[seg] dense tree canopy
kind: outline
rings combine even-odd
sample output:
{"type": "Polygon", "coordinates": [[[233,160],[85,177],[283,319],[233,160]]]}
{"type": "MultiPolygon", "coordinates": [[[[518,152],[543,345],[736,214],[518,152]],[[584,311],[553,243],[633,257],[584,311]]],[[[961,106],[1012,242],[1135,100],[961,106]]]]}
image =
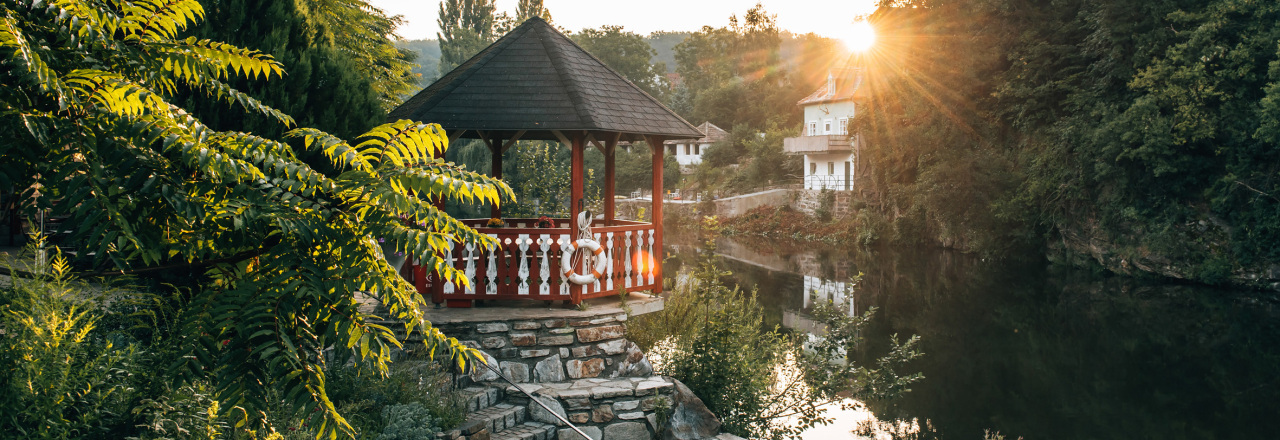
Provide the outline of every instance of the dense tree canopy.
{"type": "Polygon", "coordinates": [[[598,29],[585,29],[571,36],[574,42],[598,58],[611,68],[621,74],[627,79],[658,100],[664,102],[669,86],[665,77],[666,66],[661,63],[654,64],[650,61],[657,53],[641,35],[625,31],[621,26],[606,25],[598,29]]]}
{"type": "Polygon", "coordinates": [[[1216,283],[1244,275],[1234,272],[1280,260],[1274,244],[1280,237],[1280,211],[1276,116],[1280,85],[1280,5],[1270,2],[1219,0],[1205,2],[1076,0],[1043,4],[1019,0],[990,2],[892,2],[871,16],[884,37],[873,57],[872,100],[856,123],[869,141],[866,159],[881,203],[894,212],[903,235],[939,236],[989,249],[1017,243],[1059,242],[1080,250],[1103,249],[1093,257],[1123,271],[1136,264],[1142,270],[1216,283]]]}
{"type": "Polygon", "coordinates": [[[682,83],[671,98],[672,107],[694,123],[709,121],[724,128],[744,124],[761,131],[771,123],[787,126],[798,123],[800,119],[795,103],[812,91],[810,83],[798,82],[793,79],[797,66],[790,68],[781,56],[782,41],[775,17],[758,4],[740,18],[735,15],[730,17],[728,26],[719,28],[704,27],[675,46],[676,72],[680,75],[682,83]]]}
{"type": "Polygon", "coordinates": [[[437,23],[440,29],[437,35],[441,52],[439,67],[440,76],[443,76],[496,40],[500,35],[495,34],[495,24],[496,20],[494,0],[446,0],[440,3],[437,23]]]}
{"type": "Polygon", "coordinates": [[[384,368],[399,341],[390,329],[371,323],[354,296],[360,291],[382,302],[392,315],[425,334],[429,346],[457,356],[471,351],[433,329],[421,316],[426,301],[385,262],[384,251],[420,255],[424,263],[461,282],[463,278],[436,257],[452,240],[485,244],[492,240],[464,226],[423,200],[430,197],[491,203],[512,199],[508,186],[441,160],[449,142],[439,126],[407,121],[381,125],[359,136],[354,144],[312,128],[290,130],[286,136],[302,148],[247,132],[214,130],[175,103],[179,94],[244,108],[290,128],[295,120],[227,84],[231,77],[278,81],[285,73],[282,64],[267,54],[215,41],[177,36],[206,14],[198,1],[0,3],[0,49],[6,69],[0,72],[0,123],[2,174],[35,207],[69,218],[70,242],[79,244],[82,268],[142,273],[180,268],[201,273],[210,281],[182,304],[182,358],[169,373],[179,381],[209,380],[225,408],[241,408],[247,418],[257,419],[270,399],[284,399],[296,411],[324,414],[319,432],[349,429],[325,391],[325,351],[335,347],[360,362],[384,368]]]}
{"type": "MultiPolygon", "coordinates": [[[[413,53],[395,48],[391,29],[398,21],[356,0],[336,0],[325,2],[276,2],[253,0],[215,0],[206,2],[206,20],[190,29],[196,37],[256,49],[271,55],[283,65],[290,79],[271,83],[238,78],[228,78],[228,85],[259,98],[265,103],[297,118],[300,125],[318,128],[345,138],[351,138],[383,122],[383,117],[415,83],[411,70],[413,53]]],[[[225,105],[209,102],[197,96],[184,100],[183,105],[215,129],[246,131],[269,137],[278,137],[284,129],[272,121],[255,115],[229,111],[225,105]]]]}

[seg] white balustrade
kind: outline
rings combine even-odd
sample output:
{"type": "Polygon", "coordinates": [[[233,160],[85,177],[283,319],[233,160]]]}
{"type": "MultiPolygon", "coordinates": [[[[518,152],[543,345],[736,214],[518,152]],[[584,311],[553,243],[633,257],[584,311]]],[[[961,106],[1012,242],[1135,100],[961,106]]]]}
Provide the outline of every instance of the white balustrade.
{"type": "Polygon", "coordinates": [[[529,234],[520,234],[517,239],[520,251],[520,263],[518,273],[520,283],[517,290],[517,294],[522,295],[529,295],[530,291],[529,286],[529,277],[530,275],[528,250],[531,243],[529,234]]]}

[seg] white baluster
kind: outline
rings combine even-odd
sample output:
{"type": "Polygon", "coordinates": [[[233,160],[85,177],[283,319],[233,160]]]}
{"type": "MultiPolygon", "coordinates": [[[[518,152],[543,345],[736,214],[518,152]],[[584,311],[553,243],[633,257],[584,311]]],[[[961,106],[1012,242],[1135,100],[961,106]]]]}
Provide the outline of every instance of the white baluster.
{"type": "Polygon", "coordinates": [[[488,262],[486,274],[487,276],[486,295],[497,295],[497,255],[503,251],[503,245],[502,240],[498,238],[496,234],[485,234],[497,240],[497,245],[489,249],[488,262]]]}
{"type": "MultiPolygon", "coordinates": [[[[572,270],[572,267],[562,267],[558,275],[561,279],[560,288],[560,294],[566,296],[570,295],[570,284],[565,274],[566,271],[572,270]]],[[[561,252],[564,253],[572,252],[571,239],[568,234],[561,234],[560,243],[561,252]]]]}
{"type": "Polygon", "coordinates": [[[529,295],[529,275],[530,277],[528,250],[531,243],[529,234],[521,234],[517,237],[520,251],[520,264],[518,274],[520,281],[517,291],[518,295],[529,295]]]}
{"type": "Polygon", "coordinates": [[[657,258],[657,253],[662,251],[654,249],[655,239],[655,230],[650,230],[648,235],[649,263],[648,267],[649,273],[648,280],[650,284],[655,284],[656,264],[659,264],[660,259],[657,258]]]}
{"type": "MultiPolygon", "coordinates": [[[[593,292],[600,292],[602,280],[598,278],[594,284],[593,282],[593,292]]],[[[605,254],[600,254],[602,255],[596,256],[592,255],[592,258],[590,258],[590,264],[589,268],[594,268],[596,258],[606,258],[605,254]]],[[[594,233],[594,237],[595,241],[603,246],[606,244],[600,241],[602,237],[600,233],[594,233]]],[[[586,255],[591,255],[590,253],[586,253],[586,255]]]]}
{"type": "Polygon", "coordinates": [[[645,264],[647,264],[647,258],[644,251],[644,236],[645,230],[637,230],[636,240],[637,256],[642,256],[646,259],[637,261],[637,266],[635,269],[635,286],[640,286],[644,284],[643,273],[645,264]]]}
{"type": "MultiPolygon", "coordinates": [[[[445,238],[446,244],[444,256],[444,262],[448,267],[456,269],[457,263],[454,259],[453,253],[454,243],[453,239],[447,237],[445,238]]],[[[446,294],[450,294],[455,293],[455,284],[450,280],[445,279],[442,290],[446,294]]]]}
{"type": "Polygon", "coordinates": [[[632,231],[625,231],[624,249],[625,253],[625,257],[623,277],[624,285],[626,287],[633,287],[631,276],[632,270],[632,261],[635,257],[631,250],[632,248],[632,231]]]}
{"type": "Polygon", "coordinates": [[[614,271],[614,232],[608,232],[606,235],[606,242],[607,247],[605,255],[607,259],[607,264],[605,276],[607,280],[606,283],[606,290],[614,290],[614,281],[613,277],[614,271]]]}
{"type": "Polygon", "coordinates": [[[541,281],[539,291],[539,295],[550,295],[550,266],[549,262],[551,238],[549,234],[540,234],[539,243],[542,254],[540,273],[540,277],[541,281]]]}
{"type": "Polygon", "coordinates": [[[476,258],[475,254],[476,248],[476,243],[470,242],[465,245],[466,253],[466,265],[464,273],[468,280],[468,285],[464,293],[469,294],[475,294],[476,258]]]}

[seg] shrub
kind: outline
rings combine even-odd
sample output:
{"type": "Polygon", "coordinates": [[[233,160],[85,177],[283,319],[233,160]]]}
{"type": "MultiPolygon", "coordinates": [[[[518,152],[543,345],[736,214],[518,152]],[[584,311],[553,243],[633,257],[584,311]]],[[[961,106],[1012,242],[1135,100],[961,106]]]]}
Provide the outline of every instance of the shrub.
{"type": "Polygon", "coordinates": [[[848,354],[858,352],[863,342],[860,329],[868,323],[872,312],[853,318],[833,306],[825,305],[814,309],[815,317],[829,329],[815,344],[804,345],[777,329],[763,327],[763,310],[754,293],[728,287],[723,278],[730,274],[717,268],[714,241],[719,226],[714,216],[703,220],[705,241],[698,269],[678,275],[681,281],[667,298],[664,310],[628,320],[628,337],[653,354],[657,370],[683,381],[722,420],[724,430],[744,437],[773,439],[796,436],[807,428],[832,421],[824,416],[824,406],[847,398],[890,398],[907,391],[906,386],[922,378],[919,374],[898,374],[905,363],[920,356],[915,336],[904,343],[892,340],[890,352],[878,359],[874,368],[863,367],[849,359],[848,354]]]}
{"type": "Polygon", "coordinates": [[[835,196],[834,191],[824,187],[819,193],[818,202],[818,206],[815,210],[815,217],[824,222],[832,220],[835,201],[835,196]]]}
{"type": "Polygon", "coordinates": [[[376,440],[430,440],[434,438],[434,434],[440,430],[429,410],[420,403],[416,402],[386,406],[382,411],[382,418],[388,422],[376,440]]]}
{"type": "MultiPolygon", "coordinates": [[[[5,334],[0,340],[0,432],[27,438],[59,438],[106,437],[113,426],[121,424],[127,414],[128,403],[134,391],[129,381],[138,355],[135,345],[121,347],[93,332],[101,314],[98,304],[86,295],[93,290],[69,277],[70,264],[56,251],[50,265],[32,278],[10,277],[10,285],[0,289],[0,327],[5,334]]],[[[32,248],[39,248],[41,241],[37,236],[32,248]]]]}

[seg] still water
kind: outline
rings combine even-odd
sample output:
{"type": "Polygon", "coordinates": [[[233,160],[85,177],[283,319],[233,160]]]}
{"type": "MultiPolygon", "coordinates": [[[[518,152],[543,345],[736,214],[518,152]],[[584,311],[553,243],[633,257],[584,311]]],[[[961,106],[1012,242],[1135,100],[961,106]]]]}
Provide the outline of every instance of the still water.
{"type": "MultiPolygon", "coordinates": [[[[829,298],[851,306],[859,313],[873,306],[879,310],[866,335],[872,346],[858,356],[869,360],[882,353],[891,335],[921,335],[924,356],[911,365],[925,376],[903,399],[868,403],[868,411],[885,426],[907,426],[912,438],[981,439],[985,430],[998,431],[1008,439],[1280,439],[1280,311],[1269,295],[1111,276],[1049,265],[1046,261],[987,260],[955,252],[934,249],[854,248],[774,240],[720,239],[718,246],[721,264],[744,289],[757,289],[769,323],[803,330],[808,325],[803,310],[814,298],[829,298]],[[851,295],[844,295],[846,283],[860,271],[864,276],[851,295]]],[[[664,273],[672,274],[696,258],[697,239],[669,233],[664,273]]],[[[858,438],[850,432],[860,420],[872,415],[843,412],[837,424],[808,433],[805,439],[858,438]]]]}

